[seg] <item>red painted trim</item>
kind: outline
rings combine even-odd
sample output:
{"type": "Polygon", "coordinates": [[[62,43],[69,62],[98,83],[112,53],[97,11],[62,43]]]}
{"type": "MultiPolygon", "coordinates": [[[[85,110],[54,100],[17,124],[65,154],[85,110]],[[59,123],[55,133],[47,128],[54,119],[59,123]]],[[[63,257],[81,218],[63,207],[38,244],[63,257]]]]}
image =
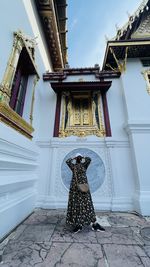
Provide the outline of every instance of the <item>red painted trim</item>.
{"type": "Polygon", "coordinates": [[[107,91],[110,87],[112,83],[112,81],[103,81],[89,82],[85,81],[87,82],[52,82],[51,85],[52,89],[57,93],[60,93],[65,90],[66,91],[88,91],[101,90],[99,91],[103,92],[107,91]]]}
{"type": "Polygon", "coordinates": [[[61,94],[58,93],[57,96],[56,108],[55,115],[55,121],[54,128],[54,132],[53,136],[56,137],[60,136],[59,135],[59,128],[60,118],[61,104],[61,94]]]}
{"type": "Polygon", "coordinates": [[[102,96],[103,109],[104,115],[105,126],[106,132],[106,136],[111,136],[111,130],[109,117],[109,113],[108,109],[107,100],[106,93],[103,93],[102,96]]]}
{"type": "Polygon", "coordinates": [[[43,80],[46,81],[58,81],[58,82],[62,81],[66,79],[68,75],[80,75],[84,74],[85,75],[94,74],[97,79],[102,79],[106,78],[110,79],[115,78],[119,78],[121,74],[120,72],[108,70],[106,71],[95,71],[91,72],[87,70],[85,71],[80,71],[80,69],[72,69],[72,72],[70,69],[70,73],[68,70],[65,69],[61,72],[47,73],[43,74],[43,80]]]}
{"type": "Polygon", "coordinates": [[[22,99],[21,106],[19,114],[21,117],[23,114],[24,107],[26,94],[27,90],[28,78],[27,76],[25,83],[23,93],[22,99]]]}

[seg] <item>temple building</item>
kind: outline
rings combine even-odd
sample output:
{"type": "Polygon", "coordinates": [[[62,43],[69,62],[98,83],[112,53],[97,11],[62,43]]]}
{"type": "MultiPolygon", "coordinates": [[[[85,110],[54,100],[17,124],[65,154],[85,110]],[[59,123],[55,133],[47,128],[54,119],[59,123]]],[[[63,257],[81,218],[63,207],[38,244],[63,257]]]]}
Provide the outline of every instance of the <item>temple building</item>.
{"type": "Polygon", "coordinates": [[[69,157],[73,157],[78,153],[91,157],[92,161],[87,171],[88,179],[94,204],[96,210],[136,212],[143,215],[150,215],[150,181],[149,177],[150,169],[149,157],[150,145],[150,0],[144,0],[134,14],[130,15],[127,23],[122,28],[118,29],[115,37],[107,41],[103,63],[101,69],[97,63],[94,67],[80,68],[70,68],[67,56],[67,0],[2,0],[0,4],[1,37],[0,62],[0,240],[4,237],[30,214],[35,208],[58,209],[67,207],[68,194],[71,177],[71,173],[65,162],[69,157]]]}

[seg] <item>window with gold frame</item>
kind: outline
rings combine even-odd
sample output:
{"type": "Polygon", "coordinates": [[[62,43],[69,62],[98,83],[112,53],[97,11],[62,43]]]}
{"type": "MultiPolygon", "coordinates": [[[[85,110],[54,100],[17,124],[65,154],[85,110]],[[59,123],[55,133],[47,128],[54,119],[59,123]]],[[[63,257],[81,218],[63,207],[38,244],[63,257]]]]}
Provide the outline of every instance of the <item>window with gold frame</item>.
{"type": "MultiPolygon", "coordinates": [[[[7,65],[2,82],[0,85],[0,121],[1,121],[12,127],[21,133],[30,138],[32,138],[32,133],[34,130],[32,126],[32,122],[33,118],[32,115],[33,111],[34,95],[35,86],[39,78],[39,76],[35,62],[34,55],[34,41],[26,36],[20,31],[14,33],[14,37],[12,49],[7,65]],[[22,106],[20,109],[21,111],[17,112],[19,104],[20,99],[19,98],[19,94],[23,93],[22,94],[25,99],[25,91],[24,93],[25,88],[21,88],[23,89],[18,94],[17,103],[14,107],[13,111],[12,98],[13,91],[12,91],[14,83],[16,83],[16,74],[18,70],[18,65],[20,61],[21,56],[25,50],[25,52],[29,63],[32,70],[31,72],[32,76],[34,74],[33,84],[31,89],[32,91],[32,96],[30,116],[30,123],[27,122],[20,116],[22,112],[22,106]]],[[[30,66],[23,66],[23,61],[21,67],[22,69],[30,66]]],[[[22,85],[21,82],[23,83],[20,78],[20,86],[22,85]]]]}
{"type": "Polygon", "coordinates": [[[62,99],[61,122],[61,126],[59,132],[59,136],[61,137],[73,135],[81,136],[92,135],[101,136],[105,136],[104,122],[103,113],[102,109],[101,96],[100,92],[71,92],[73,93],[64,92],[62,95],[62,99]]]}

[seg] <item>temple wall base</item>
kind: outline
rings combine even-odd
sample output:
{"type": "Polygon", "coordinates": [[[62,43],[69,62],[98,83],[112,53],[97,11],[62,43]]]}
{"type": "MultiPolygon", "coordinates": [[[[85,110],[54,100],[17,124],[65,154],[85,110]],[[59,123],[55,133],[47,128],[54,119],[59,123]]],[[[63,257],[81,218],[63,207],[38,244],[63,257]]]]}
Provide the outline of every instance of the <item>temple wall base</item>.
{"type": "Polygon", "coordinates": [[[40,157],[40,177],[38,189],[38,197],[36,205],[43,208],[67,208],[68,195],[69,191],[69,185],[71,177],[71,173],[65,162],[67,158],[75,156],[75,153],[79,152],[84,155],[90,156],[93,159],[87,171],[87,175],[94,204],[96,210],[130,211],[134,210],[132,199],[134,192],[134,180],[130,158],[130,151],[129,142],[126,140],[113,140],[112,138],[100,139],[94,136],[82,138],[72,136],[67,138],[54,138],[49,141],[38,141],[37,143],[41,150],[40,157]]]}

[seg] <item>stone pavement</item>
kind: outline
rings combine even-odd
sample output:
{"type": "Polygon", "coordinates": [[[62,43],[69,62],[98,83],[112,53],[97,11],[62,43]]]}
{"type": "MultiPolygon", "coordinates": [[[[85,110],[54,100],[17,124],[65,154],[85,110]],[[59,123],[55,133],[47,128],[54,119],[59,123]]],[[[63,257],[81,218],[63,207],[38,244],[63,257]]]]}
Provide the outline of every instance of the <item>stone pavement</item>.
{"type": "Polygon", "coordinates": [[[90,227],[85,228],[83,231],[76,234],[71,233],[70,230],[65,227],[65,211],[61,210],[48,210],[38,209],[22,223],[18,226],[16,230],[9,235],[0,245],[1,262],[0,267],[28,267],[32,266],[41,267],[70,267],[124,267],[150,267],[150,218],[145,218],[134,214],[105,212],[97,213],[100,223],[106,228],[106,232],[93,232],[90,227]]]}

